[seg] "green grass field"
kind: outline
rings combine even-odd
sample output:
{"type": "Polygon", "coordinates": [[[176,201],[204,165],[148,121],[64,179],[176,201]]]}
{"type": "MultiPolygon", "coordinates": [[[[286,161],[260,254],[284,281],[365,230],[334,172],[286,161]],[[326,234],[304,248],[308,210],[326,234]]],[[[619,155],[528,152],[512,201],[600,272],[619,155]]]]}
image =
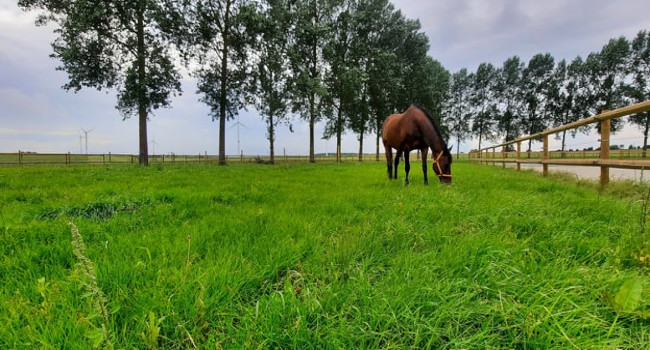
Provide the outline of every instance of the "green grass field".
{"type": "Polygon", "coordinates": [[[644,247],[644,187],[638,184],[616,184],[601,192],[596,185],[460,162],[454,164],[454,185],[423,185],[419,164],[412,167],[410,187],[387,179],[385,165],[374,163],[335,165],[160,165],[147,168],[128,166],[44,166],[0,168],[0,349],[86,349],[90,348],[145,349],[285,348],[290,349],[540,349],[549,348],[650,349],[650,255],[644,247]]]}

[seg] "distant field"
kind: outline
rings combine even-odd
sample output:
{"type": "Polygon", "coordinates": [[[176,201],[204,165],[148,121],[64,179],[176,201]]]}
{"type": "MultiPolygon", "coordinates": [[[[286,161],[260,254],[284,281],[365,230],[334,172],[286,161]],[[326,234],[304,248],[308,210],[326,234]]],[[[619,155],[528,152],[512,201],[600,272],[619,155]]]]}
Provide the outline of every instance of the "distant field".
{"type": "Polygon", "coordinates": [[[134,166],[40,166],[0,168],[0,349],[67,348],[167,349],[272,348],[305,349],[430,349],[650,348],[650,254],[645,249],[643,204],[647,188],[634,183],[614,184],[603,192],[591,183],[542,178],[538,174],[458,162],[453,165],[454,185],[423,185],[420,166],[413,166],[410,187],[387,179],[384,163],[250,165],[156,165],[146,168],[134,166]]]}

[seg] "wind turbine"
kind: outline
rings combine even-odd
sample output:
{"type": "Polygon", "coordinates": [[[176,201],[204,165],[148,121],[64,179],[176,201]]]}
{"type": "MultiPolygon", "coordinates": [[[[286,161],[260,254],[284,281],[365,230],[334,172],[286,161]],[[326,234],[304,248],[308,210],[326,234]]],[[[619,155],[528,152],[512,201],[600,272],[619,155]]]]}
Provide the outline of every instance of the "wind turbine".
{"type": "Polygon", "coordinates": [[[152,139],[151,143],[152,145],[152,156],[156,157],[155,156],[155,146],[159,144],[155,141],[155,135],[152,139]]]}
{"type": "Polygon", "coordinates": [[[94,130],[94,128],[87,130],[83,128],[81,128],[85,135],[85,150],[86,156],[88,153],[88,133],[94,130]]]}
{"type": "Polygon", "coordinates": [[[78,153],[82,154],[83,152],[83,137],[81,133],[79,131],[79,142],[80,152],[78,153]]]}
{"type": "Polygon", "coordinates": [[[240,143],[240,126],[242,126],[247,129],[249,129],[249,128],[239,121],[239,114],[237,117],[237,122],[232,125],[234,126],[231,126],[231,129],[236,126],[237,126],[237,135],[238,153],[236,154],[240,155],[241,154],[240,143]]]}

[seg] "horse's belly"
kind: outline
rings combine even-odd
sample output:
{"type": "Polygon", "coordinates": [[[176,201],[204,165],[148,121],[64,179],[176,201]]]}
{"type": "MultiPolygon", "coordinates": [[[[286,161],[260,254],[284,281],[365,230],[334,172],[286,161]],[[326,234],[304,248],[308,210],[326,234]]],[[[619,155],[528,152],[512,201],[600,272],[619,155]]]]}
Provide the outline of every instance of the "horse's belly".
{"type": "Polygon", "coordinates": [[[402,146],[405,151],[411,151],[417,149],[421,149],[425,147],[426,147],[426,143],[421,138],[417,137],[409,137],[405,139],[405,141],[402,146]]]}

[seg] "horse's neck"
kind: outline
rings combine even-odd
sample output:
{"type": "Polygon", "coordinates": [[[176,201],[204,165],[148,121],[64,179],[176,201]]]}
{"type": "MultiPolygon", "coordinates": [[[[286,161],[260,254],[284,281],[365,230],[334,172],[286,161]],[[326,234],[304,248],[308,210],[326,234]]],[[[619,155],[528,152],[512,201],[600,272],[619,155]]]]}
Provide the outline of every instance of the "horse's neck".
{"type": "Polygon", "coordinates": [[[432,125],[432,132],[427,135],[427,140],[426,140],[429,145],[429,146],[433,152],[438,152],[442,151],[445,147],[444,141],[443,141],[441,137],[432,125]]]}

